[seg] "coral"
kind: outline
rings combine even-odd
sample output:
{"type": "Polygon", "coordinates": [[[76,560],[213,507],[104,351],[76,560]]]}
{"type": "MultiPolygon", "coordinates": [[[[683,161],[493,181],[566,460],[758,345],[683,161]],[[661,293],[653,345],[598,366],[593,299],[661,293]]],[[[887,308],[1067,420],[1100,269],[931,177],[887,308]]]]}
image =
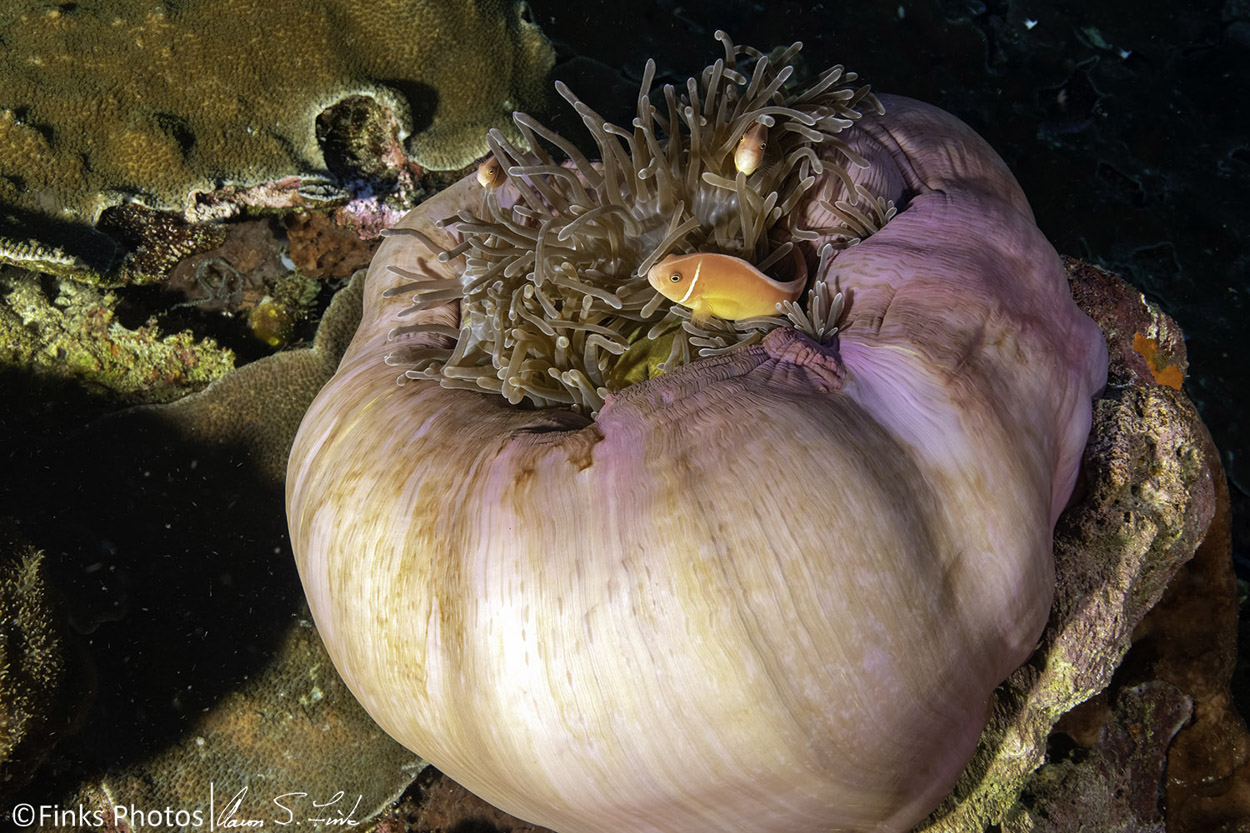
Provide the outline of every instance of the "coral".
{"type": "Polygon", "coordinates": [[[105,209],[99,220],[98,229],[110,235],[128,251],[118,269],[124,274],[118,282],[140,284],[154,282],[164,278],[180,261],[197,253],[220,246],[228,234],[223,226],[203,223],[191,224],[177,214],[152,210],[136,202],[105,209]]]}
{"type": "Polygon", "coordinates": [[[1157,786],[1163,781],[1169,743],[1191,715],[1194,702],[1169,683],[1151,682],[1122,691],[1117,701],[1113,721],[1103,728],[1096,744],[1079,762],[1067,759],[1046,764],[1030,776],[1024,802],[1030,809],[1033,833],[1064,833],[1085,828],[1103,833],[1165,833],[1157,786]]]}
{"type": "Polygon", "coordinates": [[[405,172],[412,178],[421,174],[421,167],[409,161],[398,138],[399,126],[391,113],[374,99],[367,96],[350,96],[323,111],[316,120],[316,136],[328,169],[342,182],[357,179],[380,184],[390,184],[405,172]]]}
{"type": "Polygon", "coordinates": [[[273,212],[293,208],[316,207],[337,202],[347,197],[347,192],[323,182],[302,179],[298,176],[288,176],[249,186],[228,184],[207,193],[195,193],[193,203],[186,208],[184,215],[189,222],[198,223],[227,220],[254,210],[273,212]]]}
{"type": "Polygon", "coordinates": [[[58,215],[67,210],[90,222],[104,207],[136,196],[152,207],[184,210],[191,191],[212,191],[220,181],[251,184],[294,174],[308,176],[327,170],[316,136],[315,120],[322,111],[346,97],[367,96],[395,114],[415,161],[428,168],[460,168],[485,151],[484,131],[506,125],[512,109],[536,106],[554,53],[536,27],[523,19],[522,3],[384,1],[361,5],[335,0],[259,4],[242,0],[134,4],[123,0],[99,0],[53,5],[34,0],[8,4],[0,23],[0,200],[25,211],[58,215]]]}
{"type": "Polygon", "coordinates": [[[220,245],[182,259],[170,272],[163,288],[169,296],[181,298],[171,307],[195,310],[201,316],[219,313],[238,320],[232,325],[227,325],[224,338],[233,326],[235,336],[245,331],[270,348],[285,346],[311,312],[322,285],[320,281],[298,270],[292,271],[282,254],[275,220],[262,219],[231,223],[221,228],[220,245]]]}
{"type": "Polygon", "coordinates": [[[89,682],[70,658],[63,627],[63,615],[51,596],[43,567],[43,554],[16,539],[6,525],[0,525],[0,614],[0,796],[9,795],[29,780],[57,741],[66,733],[74,714],[89,693],[89,682]]]}
{"type": "Polygon", "coordinates": [[[363,273],[359,273],[347,287],[338,293],[324,315],[311,348],[288,351],[257,360],[223,376],[203,390],[172,403],[151,407],[147,410],[172,423],[187,437],[207,446],[244,446],[250,462],[273,483],[281,483],[285,475],[286,462],[292,440],[309,401],[331,376],[359,322],[363,273]]]}
{"type": "Polygon", "coordinates": [[[183,829],[208,826],[210,789],[215,798],[216,825],[258,818],[271,825],[322,818],[367,820],[394,801],[425,765],[390,740],[358,707],[328,661],[315,631],[305,618],[288,628],[265,670],[228,695],[188,727],[185,736],[141,762],[79,785],[73,793],[58,798],[60,806],[83,806],[108,818],[113,806],[144,809],[169,807],[201,815],[202,825],[182,824],[183,829]],[[240,798],[234,812],[228,810],[234,797],[240,798]],[[351,750],[351,754],[334,754],[338,750],[351,750]]]}
{"type": "Polygon", "coordinates": [[[284,220],[289,243],[289,254],[296,267],[304,274],[320,278],[340,278],[349,276],[356,270],[367,266],[377,248],[377,239],[371,242],[363,241],[355,231],[323,213],[313,212],[299,212],[288,215],[284,220]]]}
{"type": "Polygon", "coordinates": [[[281,260],[279,239],[270,221],[262,219],[232,223],[226,226],[224,237],[219,245],[183,259],[171,270],[163,286],[168,292],[183,294],[187,303],[204,312],[237,312],[255,305],[265,294],[270,293],[272,282],[291,271],[281,260]]]}
{"type": "Polygon", "coordinates": [[[34,239],[0,234],[0,264],[10,264],[51,275],[90,281],[98,281],[102,268],[106,269],[112,258],[113,246],[107,246],[108,253],[95,265],[74,253],[54,244],[41,242],[34,239]]]}
{"type": "MultiPolygon", "coordinates": [[[[200,811],[207,830],[210,789],[215,791],[218,814],[241,789],[248,789],[235,818],[262,818],[272,827],[289,818],[271,799],[300,790],[308,795],[283,799],[303,820],[320,814],[310,801],[329,802],[340,789],[345,796],[324,813],[332,818],[356,805],[352,818],[362,822],[396,797],[422,768],[421,761],[388,738],[366,715],[335,673],[303,606],[292,570],[281,568],[281,492],[286,456],[300,416],[334,368],[360,318],[360,280],[334,297],[311,349],[295,349],[257,360],[174,403],[131,408],[87,426],[74,438],[32,456],[33,466],[65,473],[42,483],[6,467],[0,482],[11,505],[33,490],[59,491],[62,477],[81,479],[85,501],[68,503],[64,516],[50,522],[42,491],[24,507],[24,523],[50,538],[66,527],[87,526],[88,570],[61,566],[78,583],[73,618],[80,630],[99,630],[88,648],[100,671],[96,710],[64,754],[75,764],[54,783],[33,784],[26,794],[31,801],[103,810],[113,805],[200,811]],[[88,622],[100,591],[87,582],[100,575],[120,598],[111,616],[88,622]]],[[[160,829],[161,825],[130,825],[130,829],[160,829]]]]}
{"type": "Polygon", "coordinates": [[[41,277],[18,269],[5,268],[0,279],[0,365],[34,370],[50,378],[78,380],[92,389],[105,391],[116,400],[127,403],[171,401],[198,389],[234,368],[234,354],[209,339],[198,340],[188,331],[163,335],[152,320],[132,331],[117,321],[116,296],[87,285],[41,277]]]}
{"type": "MultiPolygon", "coordinates": [[[[333,215],[336,225],[352,227],[363,240],[371,240],[379,238],[383,230],[393,228],[406,212],[407,208],[399,208],[390,201],[371,195],[354,199],[334,210],[333,215]]],[[[449,183],[445,183],[418,196],[423,200],[431,197],[449,183]]],[[[437,180],[439,177],[427,177],[427,180],[437,180]]],[[[419,198],[408,207],[417,203],[419,198]]]]}

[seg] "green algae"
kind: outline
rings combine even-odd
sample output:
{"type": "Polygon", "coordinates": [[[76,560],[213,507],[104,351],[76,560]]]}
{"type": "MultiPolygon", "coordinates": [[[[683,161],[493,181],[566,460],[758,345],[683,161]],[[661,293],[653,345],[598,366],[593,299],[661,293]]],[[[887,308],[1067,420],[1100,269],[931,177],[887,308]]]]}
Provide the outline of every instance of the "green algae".
{"type": "MultiPolygon", "coordinates": [[[[54,4],[36,0],[17,0],[0,11],[0,200],[24,215],[73,216],[92,223],[103,208],[135,198],[153,207],[184,210],[191,193],[211,191],[223,183],[258,183],[285,176],[324,177],[329,173],[316,139],[316,116],[337,101],[355,95],[370,96],[392,112],[417,163],[435,169],[461,168],[486,150],[484,133],[493,126],[510,131],[510,111],[541,105],[546,74],[555,59],[551,47],[515,2],[395,0],[358,4],[337,0],[255,3],[248,0],[171,0],[140,3],[112,0],[54,4]]],[[[22,263],[22,253],[3,247],[0,258],[22,263]]]]}
{"type": "Polygon", "coordinates": [[[18,269],[0,271],[0,367],[16,368],[52,379],[76,380],[123,403],[167,402],[199,389],[234,368],[234,354],[209,339],[200,340],[188,331],[164,335],[152,321],[132,330],[117,321],[116,294],[68,281],[60,282],[18,269]]]}

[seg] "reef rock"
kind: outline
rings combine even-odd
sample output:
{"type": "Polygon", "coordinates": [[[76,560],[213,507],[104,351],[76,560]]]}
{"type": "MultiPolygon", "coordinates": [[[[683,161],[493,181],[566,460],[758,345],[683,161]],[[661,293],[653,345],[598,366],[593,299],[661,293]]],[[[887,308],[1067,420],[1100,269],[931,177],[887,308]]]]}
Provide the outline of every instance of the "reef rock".
{"type": "MultiPolygon", "coordinates": [[[[395,744],[368,719],[334,671],[309,620],[293,623],[264,671],[228,695],[199,718],[181,738],[134,765],[108,772],[102,779],[83,781],[71,795],[59,797],[59,806],[82,807],[114,821],[117,829],[161,829],[167,822],[153,823],[146,814],[153,809],[171,808],[188,814],[179,824],[184,830],[208,827],[210,814],[218,828],[232,822],[263,821],[266,826],[283,823],[309,825],[321,820],[342,827],[365,821],[393,802],[424,765],[395,744]]],[[[54,824],[39,827],[49,833],[64,828],[54,824]]]]}
{"type": "Polygon", "coordinates": [[[972,831],[997,823],[1006,831],[1052,830],[1046,819],[1106,820],[1109,829],[1157,829],[1162,819],[1160,777],[1168,744],[1189,715],[1192,702],[1186,692],[1167,683],[1147,683],[1136,689],[1121,691],[1106,726],[1080,764],[1048,761],[1048,738],[1060,717],[1108,687],[1144,617],[1159,601],[1172,578],[1204,541],[1216,516],[1221,472],[1207,431],[1189,399],[1158,377],[1158,356],[1145,356],[1140,349],[1143,337],[1166,346],[1165,367],[1185,368],[1183,341],[1175,323],[1113,275],[1075,261],[1067,261],[1075,299],[1102,328],[1111,352],[1109,381],[1102,397],[1095,402],[1093,427],[1083,460],[1082,482],[1057,527],[1054,545],[1057,587],[1050,620],[1036,655],[999,688],[994,716],[955,791],[918,831],[972,831]]]}

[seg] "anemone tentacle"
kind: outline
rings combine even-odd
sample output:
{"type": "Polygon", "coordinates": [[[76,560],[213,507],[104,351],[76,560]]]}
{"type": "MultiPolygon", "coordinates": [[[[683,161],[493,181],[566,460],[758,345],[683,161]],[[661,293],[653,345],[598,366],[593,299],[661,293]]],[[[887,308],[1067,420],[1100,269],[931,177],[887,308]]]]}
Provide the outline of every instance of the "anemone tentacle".
{"type": "MultiPolygon", "coordinates": [[[[727,51],[679,94],[670,85],[663,89],[666,117],[651,103],[655,63],[646,64],[631,130],[606,122],[562,84],[556,88],[583,119],[603,161],[591,164],[567,141],[524,113],[515,114],[516,126],[531,144],[523,149],[492,130],[489,144],[508,180],[505,188],[487,187],[479,214],[464,212],[444,224],[460,241],[449,249],[431,248],[442,263],[464,257],[459,286],[401,283],[387,291],[412,294],[414,312],[458,300],[461,326],[456,347],[417,350],[400,379],[429,378],[458,389],[473,380],[498,392],[516,406],[566,406],[594,415],[609,394],[648,376],[675,369],[695,359],[758,343],[765,333],[782,325],[801,329],[828,339],[835,326],[813,310],[817,289],[779,314],[732,322],[693,320],[686,308],[657,297],[644,278],[651,266],[667,255],[701,251],[731,254],[771,269],[792,244],[813,261],[824,243],[841,250],[878,230],[894,215],[893,203],[853,181],[846,168],[868,163],[837,135],[854,125],[864,108],[881,113],[881,103],[840,66],[827,70],[806,86],[791,86],[798,42],[771,59],[718,33],[727,51]],[[826,223],[814,229],[793,225],[790,211],[822,178],[833,177],[844,184],[835,203],[824,201],[826,223]],[[736,170],[732,150],[756,123],[767,125],[772,137],[764,161],[751,176],[736,170]],[[539,140],[565,154],[567,162],[558,165],[539,140]]],[[[414,331],[397,328],[396,339],[414,331]]]]}

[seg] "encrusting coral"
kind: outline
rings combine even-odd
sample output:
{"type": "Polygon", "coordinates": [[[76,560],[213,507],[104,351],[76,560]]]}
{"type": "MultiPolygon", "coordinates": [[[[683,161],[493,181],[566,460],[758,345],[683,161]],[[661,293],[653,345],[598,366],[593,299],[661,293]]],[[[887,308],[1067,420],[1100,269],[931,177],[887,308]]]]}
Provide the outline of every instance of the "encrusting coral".
{"type": "Polygon", "coordinates": [[[557,830],[906,830],[938,804],[974,752],[994,689],[1031,653],[1048,618],[1054,577],[1050,546],[1055,522],[1071,493],[1107,359],[1099,329],[1073,304],[1061,264],[1004,164],[976,134],[948,114],[909,99],[881,96],[884,113],[838,114],[833,70],[806,86],[787,86],[789,71],[726,42],[726,56],[656,108],[644,89],[634,130],[590,125],[605,160],[596,167],[524,115],[517,124],[572,158],[564,167],[494,141],[514,193],[487,194],[472,176],[410,213],[370,266],[361,325],[338,369],[306,414],[288,461],[287,508],[293,549],[316,625],[343,679],[383,728],[465,786],[513,814],[557,830]],[[698,327],[646,286],[647,267],[669,253],[720,251],[761,266],[787,246],[816,282],[809,306],[785,309],[754,338],[741,321],[698,327]],[[740,139],[723,128],[724,162],[703,163],[696,134],[751,95],[762,84],[778,136],[807,144],[742,178],[717,173],[740,139]],[[633,212],[666,169],[696,197],[689,217],[675,200],[662,231],[637,250],[612,244],[612,217],[633,212]],[[618,270],[539,253],[576,222],[588,246],[622,254],[618,270]],[[650,371],[600,387],[564,373],[590,373],[621,339],[650,371]],[[552,331],[572,321],[600,337],[581,368],[560,371],[552,331]],[[621,328],[572,316],[648,308],[673,337],[637,320],[621,328]],[[567,191],[600,187],[603,211],[565,209],[567,191]],[[445,382],[464,356],[476,390],[445,382]],[[560,382],[529,396],[527,368],[560,382]],[[507,340],[540,344],[518,361],[507,340]],[[595,284],[603,275],[626,282],[609,290],[595,284]]]}
{"type": "Polygon", "coordinates": [[[45,280],[33,272],[0,266],[0,368],[20,368],[41,373],[48,379],[76,380],[91,390],[102,391],[116,401],[132,404],[173,401],[228,373],[235,365],[234,353],[209,339],[198,339],[189,331],[162,333],[153,320],[131,330],[117,320],[116,294],[68,281],[45,280]]]}
{"type": "Polygon", "coordinates": [[[389,108],[411,136],[408,149],[419,164],[438,169],[460,168],[484,151],[483,132],[504,125],[513,108],[537,106],[554,52],[535,26],[523,19],[522,3],[404,2],[345,3],[340,1],[254,3],[246,0],[140,3],[100,0],[55,4],[26,1],[8,5],[0,19],[0,200],[28,212],[57,214],[68,210],[91,222],[103,207],[136,195],[153,207],[182,209],[192,191],[210,191],[221,182],[254,183],[296,174],[305,176],[326,173],[313,122],[324,109],[351,95],[368,95],[389,108]]]}

